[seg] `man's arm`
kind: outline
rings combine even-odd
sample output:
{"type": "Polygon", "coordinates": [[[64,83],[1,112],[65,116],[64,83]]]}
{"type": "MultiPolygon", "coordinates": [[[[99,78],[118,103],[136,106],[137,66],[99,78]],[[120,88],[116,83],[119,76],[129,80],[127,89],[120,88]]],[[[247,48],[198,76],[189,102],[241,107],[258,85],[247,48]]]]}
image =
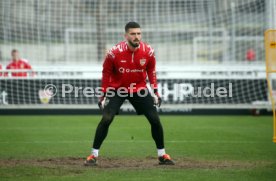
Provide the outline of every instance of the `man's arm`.
{"type": "Polygon", "coordinates": [[[158,87],[157,84],[156,69],[156,60],[154,54],[150,55],[152,56],[149,55],[149,62],[147,68],[147,73],[151,87],[154,91],[156,88],[156,91],[158,87]]]}
{"type": "MultiPolygon", "coordinates": [[[[3,75],[5,76],[3,77],[8,77],[9,76],[9,72],[5,72],[3,75]]],[[[9,63],[6,67],[6,70],[9,70],[10,69],[10,65],[9,63]]]]}
{"type": "Polygon", "coordinates": [[[32,70],[32,67],[29,63],[25,62],[25,69],[32,70]]]}
{"type": "Polygon", "coordinates": [[[110,80],[111,75],[113,71],[113,57],[109,54],[107,54],[104,61],[103,65],[102,76],[102,82],[101,84],[102,90],[105,94],[106,93],[106,89],[108,88],[110,80]]]}
{"type": "MultiPolygon", "coordinates": [[[[32,70],[32,66],[31,65],[28,61],[29,60],[23,59],[20,61],[24,62],[24,68],[28,70],[32,70]]],[[[35,72],[31,71],[32,72],[28,72],[26,76],[34,77],[36,74],[35,72]]]]}
{"type": "Polygon", "coordinates": [[[102,81],[101,86],[103,94],[104,92],[103,96],[101,96],[99,100],[98,105],[101,110],[103,110],[104,106],[105,106],[106,94],[107,89],[109,85],[110,79],[113,69],[113,59],[112,55],[111,55],[107,53],[107,54],[104,61],[103,65],[102,76],[102,81]]]}
{"type": "Polygon", "coordinates": [[[154,96],[154,100],[155,106],[156,104],[159,108],[161,106],[162,100],[158,92],[158,86],[156,72],[156,61],[153,51],[153,49],[151,54],[149,54],[149,61],[147,69],[147,73],[152,90],[153,88],[154,96]]]}

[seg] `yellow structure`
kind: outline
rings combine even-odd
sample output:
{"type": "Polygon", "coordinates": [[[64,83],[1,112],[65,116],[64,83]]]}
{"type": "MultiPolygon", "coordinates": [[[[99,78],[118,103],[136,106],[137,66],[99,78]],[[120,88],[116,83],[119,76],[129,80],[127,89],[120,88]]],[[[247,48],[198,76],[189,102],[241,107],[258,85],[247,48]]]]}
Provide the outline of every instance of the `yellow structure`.
{"type": "Polygon", "coordinates": [[[273,117],[273,142],[276,143],[276,123],[275,104],[275,97],[271,82],[271,80],[274,78],[276,81],[275,77],[276,71],[276,29],[270,29],[265,32],[265,44],[266,62],[266,77],[269,91],[271,103],[272,103],[273,117]]]}

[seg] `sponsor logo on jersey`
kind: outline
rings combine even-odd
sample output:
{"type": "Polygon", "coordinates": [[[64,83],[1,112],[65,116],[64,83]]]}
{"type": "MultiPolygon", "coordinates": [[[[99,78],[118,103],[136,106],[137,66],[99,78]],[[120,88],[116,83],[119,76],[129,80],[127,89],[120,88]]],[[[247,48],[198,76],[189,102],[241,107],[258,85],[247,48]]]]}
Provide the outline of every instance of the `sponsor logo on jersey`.
{"type": "Polygon", "coordinates": [[[144,69],[126,69],[122,67],[120,67],[119,70],[120,73],[131,73],[144,72],[144,69]]]}
{"type": "Polygon", "coordinates": [[[119,70],[120,73],[124,73],[125,71],[126,70],[122,67],[120,67],[119,70]]]}
{"type": "Polygon", "coordinates": [[[126,72],[129,73],[143,72],[144,72],[144,69],[126,69],[126,72]]]}

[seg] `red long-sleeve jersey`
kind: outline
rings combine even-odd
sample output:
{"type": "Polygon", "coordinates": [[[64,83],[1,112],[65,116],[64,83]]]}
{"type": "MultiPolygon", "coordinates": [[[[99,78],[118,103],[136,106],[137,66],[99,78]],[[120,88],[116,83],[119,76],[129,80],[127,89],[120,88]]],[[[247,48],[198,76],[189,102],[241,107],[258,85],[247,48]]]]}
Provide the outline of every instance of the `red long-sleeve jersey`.
{"type": "MultiPolygon", "coordinates": [[[[15,69],[16,70],[21,69],[30,70],[32,69],[31,65],[26,61],[28,60],[21,59],[17,61],[13,61],[12,59],[11,63],[8,64],[6,68],[7,70],[11,70],[15,69]]],[[[27,72],[13,72],[11,73],[12,77],[27,77],[27,72]]],[[[5,73],[5,76],[8,76],[8,73],[5,73]]]]}
{"type": "Polygon", "coordinates": [[[150,84],[153,89],[157,89],[157,83],[156,72],[155,68],[156,62],[154,54],[154,51],[151,46],[141,41],[139,47],[135,51],[131,51],[128,46],[127,42],[123,41],[114,46],[107,54],[104,61],[103,65],[102,78],[102,89],[105,93],[108,87],[117,90],[121,87],[128,89],[128,92],[136,92],[142,88],[146,88],[146,81],[148,76],[150,84]]]}

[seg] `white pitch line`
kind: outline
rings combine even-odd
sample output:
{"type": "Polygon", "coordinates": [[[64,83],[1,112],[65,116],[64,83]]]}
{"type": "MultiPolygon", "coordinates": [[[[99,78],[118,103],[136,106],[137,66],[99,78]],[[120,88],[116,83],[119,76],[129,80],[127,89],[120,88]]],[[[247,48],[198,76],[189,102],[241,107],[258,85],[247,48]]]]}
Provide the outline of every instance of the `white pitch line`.
{"type": "MultiPolygon", "coordinates": [[[[233,141],[229,140],[229,141],[224,140],[218,141],[198,140],[168,140],[170,141],[165,141],[165,143],[178,143],[176,144],[183,143],[194,143],[217,144],[252,144],[261,143],[265,143],[267,142],[257,141],[233,141]]],[[[64,141],[0,141],[0,144],[54,144],[58,143],[62,144],[75,143],[91,143],[91,141],[79,141],[68,140],[64,141]]],[[[151,140],[107,140],[104,142],[111,143],[138,143],[152,143],[155,141],[151,140]]]]}

